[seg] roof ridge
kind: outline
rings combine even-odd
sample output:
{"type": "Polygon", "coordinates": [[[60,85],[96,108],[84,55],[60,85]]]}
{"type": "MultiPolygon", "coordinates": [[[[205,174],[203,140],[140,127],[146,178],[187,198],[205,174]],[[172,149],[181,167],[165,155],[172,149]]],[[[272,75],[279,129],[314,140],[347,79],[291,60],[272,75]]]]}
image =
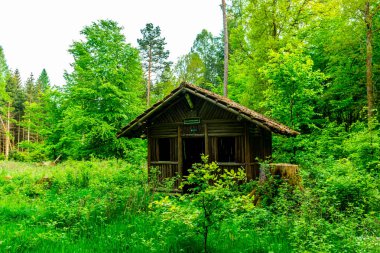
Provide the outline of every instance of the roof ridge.
{"type": "Polygon", "coordinates": [[[169,94],[146,110],[141,114],[120,130],[117,136],[119,137],[123,136],[127,132],[135,128],[136,124],[140,126],[142,125],[138,123],[146,118],[156,110],[164,105],[183,91],[187,89],[192,92],[197,96],[203,97],[203,99],[214,99],[217,104],[219,103],[223,108],[228,110],[231,112],[244,116],[246,119],[270,130],[270,131],[286,135],[298,135],[298,132],[283,124],[264,115],[242,105],[229,98],[220,95],[190,83],[182,82],[178,87],[172,90],[169,94]]]}

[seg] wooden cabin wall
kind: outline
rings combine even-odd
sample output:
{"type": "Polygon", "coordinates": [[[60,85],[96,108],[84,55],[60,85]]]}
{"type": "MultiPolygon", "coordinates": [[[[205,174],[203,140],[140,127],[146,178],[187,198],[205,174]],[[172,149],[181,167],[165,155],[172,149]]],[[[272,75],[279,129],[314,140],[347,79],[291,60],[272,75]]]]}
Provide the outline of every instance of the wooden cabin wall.
{"type": "MultiPolygon", "coordinates": [[[[172,137],[171,132],[170,134],[171,129],[168,129],[168,132],[159,137],[158,136],[150,137],[148,143],[148,150],[149,148],[148,156],[149,166],[148,170],[151,171],[152,168],[156,168],[158,173],[158,181],[161,182],[165,179],[171,178],[176,176],[180,173],[180,169],[178,165],[178,137],[172,137]],[[159,143],[160,139],[164,139],[164,138],[169,140],[169,150],[164,150],[170,152],[169,161],[160,161],[160,152],[159,143]]],[[[178,179],[175,183],[174,188],[178,189],[180,181],[178,179]]],[[[150,132],[155,133],[156,129],[152,128],[150,132]]]]}
{"type": "Polygon", "coordinates": [[[272,133],[269,131],[263,128],[253,124],[250,124],[248,128],[250,151],[250,155],[249,159],[251,162],[249,168],[246,169],[250,172],[246,174],[251,174],[253,179],[259,176],[259,161],[263,161],[269,159],[272,155],[272,133]]]}
{"type": "MultiPolygon", "coordinates": [[[[190,96],[194,107],[191,108],[185,97],[180,98],[172,103],[166,110],[160,113],[148,123],[149,155],[149,167],[157,167],[161,174],[160,180],[172,177],[182,173],[182,149],[182,138],[205,138],[205,153],[209,155],[209,161],[217,161],[221,169],[236,170],[241,167],[245,167],[248,179],[253,179],[258,177],[259,166],[257,158],[263,160],[270,156],[272,147],[271,132],[263,128],[239,118],[234,114],[222,109],[211,103],[193,96],[190,96]],[[228,137],[234,138],[235,148],[234,161],[224,162],[220,162],[218,155],[218,139],[228,137]],[[169,138],[170,142],[170,161],[160,161],[159,146],[159,142],[160,138],[169,138]],[[189,118],[200,118],[200,124],[192,125],[184,125],[184,120],[189,118]]],[[[176,187],[180,184],[178,180],[176,187]]]]}

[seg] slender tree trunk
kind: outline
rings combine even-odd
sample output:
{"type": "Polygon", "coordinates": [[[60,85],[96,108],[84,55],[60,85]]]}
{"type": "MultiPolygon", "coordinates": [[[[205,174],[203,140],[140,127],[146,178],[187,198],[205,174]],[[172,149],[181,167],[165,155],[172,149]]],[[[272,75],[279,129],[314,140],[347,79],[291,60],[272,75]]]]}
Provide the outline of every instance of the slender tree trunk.
{"type": "Polygon", "coordinates": [[[10,127],[11,115],[10,110],[11,104],[12,103],[8,102],[7,113],[7,122],[6,126],[5,141],[5,160],[8,160],[9,156],[10,146],[10,127]]]}
{"type": "Polygon", "coordinates": [[[224,40],[224,76],[223,91],[223,95],[226,97],[228,97],[228,86],[227,88],[228,82],[228,52],[229,50],[228,45],[228,31],[227,22],[226,5],[226,1],[224,0],[222,0],[222,4],[223,20],[224,40]]]}
{"type": "MultiPolygon", "coordinates": [[[[27,135],[27,139],[28,145],[30,142],[30,126],[31,122],[29,118],[28,122],[27,135]]],[[[28,147],[28,152],[29,150],[29,146],[28,147]]],[[[30,115],[29,116],[30,118],[30,115]]]]}
{"type": "Polygon", "coordinates": [[[10,103],[8,103],[7,110],[7,117],[6,121],[4,121],[0,114],[0,121],[2,128],[4,132],[4,140],[3,147],[5,158],[5,160],[8,160],[9,156],[10,144],[10,103]]]}
{"type": "Polygon", "coordinates": [[[20,134],[21,129],[20,128],[20,111],[18,114],[18,125],[17,140],[17,150],[19,151],[20,134]]]}
{"type": "MultiPolygon", "coordinates": [[[[7,143],[6,138],[8,137],[6,137],[7,135],[6,130],[6,126],[0,114],[0,117],[2,128],[4,132],[4,136],[3,143],[1,143],[2,145],[1,144],[2,148],[2,151],[4,151],[4,155],[6,156],[6,141],[7,143]]],[[[0,137],[2,137],[1,134],[0,137]]]]}
{"type": "Polygon", "coordinates": [[[370,11],[370,5],[369,1],[366,1],[364,14],[365,12],[366,34],[366,81],[367,95],[368,117],[368,121],[370,122],[373,117],[374,102],[373,81],[372,61],[373,55],[373,15],[370,11]]]}
{"type": "Polygon", "coordinates": [[[152,51],[153,50],[149,49],[149,53],[148,68],[148,73],[147,90],[147,105],[149,108],[150,104],[150,92],[151,86],[150,88],[151,84],[151,76],[152,60],[152,51]]]}

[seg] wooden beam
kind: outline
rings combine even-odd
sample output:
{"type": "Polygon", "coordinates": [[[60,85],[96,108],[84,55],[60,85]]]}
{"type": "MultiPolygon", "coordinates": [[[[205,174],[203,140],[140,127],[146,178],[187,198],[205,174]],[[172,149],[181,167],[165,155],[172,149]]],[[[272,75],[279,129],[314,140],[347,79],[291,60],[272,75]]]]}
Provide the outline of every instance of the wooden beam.
{"type": "Polygon", "coordinates": [[[245,161],[244,161],[246,165],[246,172],[247,180],[249,180],[253,179],[253,172],[250,164],[251,162],[250,141],[249,143],[249,127],[247,122],[245,122],[244,127],[244,131],[245,155],[245,161]]]}
{"type": "Polygon", "coordinates": [[[186,91],[197,96],[202,98],[209,102],[218,106],[219,107],[224,109],[245,119],[256,124],[269,131],[271,131],[269,128],[260,122],[256,120],[255,120],[250,117],[235,110],[229,107],[218,102],[218,100],[214,100],[207,97],[202,94],[195,92],[192,90],[186,88],[186,91]]]}
{"type": "Polygon", "coordinates": [[[205,155],[207,155],[208,157],[209,153],[209,143],[208,130],[208,126],[206,122],[204,125],[204,130],[205,146],[205,155]]]}
{"type": "Polygon", "coordinates": [[[137,127],[139,122],[143,122],[152,114],[156,112],[156,111],[164,106],[170,102],[174,99],[177,98],[177,95],[184,92],[184,90],[182,89],[180,89],[172,95],[166,100],[164,101],[155,108],[153,110],[153,108],[129,127],[126,129],[122,130],[122,132],[116,136],[118,138],[122,136],[127,132],[132,129],[137,125],[137,127]]]}
{"type": "Polygon", "coordinates": [[[154,165],[177,165],[178,163],[179,162],[171,161],[152,161],[151,164],[154,165]]]}
{"type": "Polygon", "coordinates": [[[147,145],[148,146],[147,159],[148,175],[148,182],[150,179],[150,175],[151,159],[151,151],[152,139],[150,135],[149,134],[149,127],[147,130],[147,137],[148,135],[147,142],[148,142],[147,145]]]}
{"type": "Polygon", "coordinates": [[[182,141],[182,135],[181,131],[182,131],[180,124],[178,127],[178,159],[178,170],[181,178],[182,180],[183,172],[183,158],[182,141]]]}

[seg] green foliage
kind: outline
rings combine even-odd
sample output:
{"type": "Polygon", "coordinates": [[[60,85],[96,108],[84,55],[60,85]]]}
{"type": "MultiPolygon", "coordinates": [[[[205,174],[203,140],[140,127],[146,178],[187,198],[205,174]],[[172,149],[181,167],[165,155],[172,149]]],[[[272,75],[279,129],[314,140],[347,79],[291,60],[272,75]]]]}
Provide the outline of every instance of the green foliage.
{"type": "Polygon", "coordinates": [[[264,92],[265,98],[263,105],[267,110],[268,115],[293,128],[299,130],[311,127],[313,123],[313,119],[316,115],[314,108],[318,98],[322,91],[322,83],[325,78],[321,72],[313,70],[313,63],[310,57],[304,56],[301,49],[295,49],[293,46],[289,45],[282,49],[277,53],[272,51],[269,61],[262,70],[266,80],[268,80],[268,89],[264,92]]]}
{"type": "Polygon", "coordinates": [[[18,70],[13,71],[15,72],[10,74],[7,80],[6,86],[6,90],[9,94],[13,102],[14,114],[13,118],[16,120],[20,121],[20,120],[24,113],[26,97],[22,86],[20,74],[18,70]]]}
{"type": "Polygon", "coordinates": [[[4,85],[9,71],[8,66],[6,62],[5,56],[3,50],[3,49],[0,45],[0,84],[3,85],[4,85]]]}
{"type": "Polygon", "coordinates": [[[167,60],[169,56],[169,51],[164,49],[166,44],[165,39],[161,37],[161,30],[159,26],[155,26],[151,23],[148,23],[141,31],[143,37],[137,40],[139,46],[140,52],[142,56],[144,69],[148,75],[148,69],[154,73],[158,76],[165,68],[169,64],[170,64],[167,60]]]}
{"type": "Polygon", "coordinates": [[[50,81],[47,73],[45,69],[43,69],[40,75],[36,81],[36,88],[39,94],[40,93],[44,93],[50,86],[50,81]]]}
{"type": "Polygon", "coordinates": [[[196,53],[202,61],[205,67],[203,73],[203,83],[198,83],[202,86],[206,88],[210,85],[212,89],[218,86],[222,83],[223,75],[223,65],[224,55],[223,46],[223,42],[221,37],[214,37],[211,33],[204,29],[196,37],[196,38],[191,49],[191,53],[196,53]]]}
{"type": "Polygon", "coordinates": [[[198,34],[189,53],[180,57],[178,59],[174,69],[178,83],[184,82],[188,82],[209,90],[217,91],[221,86],[223,75],[223,58],[224,56],[222,40],[220,37],[214,37],[211,33],[206,30],[202,30],[202,32],[198,34]]]}
{"type": "Polygon", "coordinates": [[[61,127],[63,131],[60,141],[60,145],[64,154],[77,159],[88,158],[92,155],[98,157],[125,157],[128,143],[123,139],[117,139],[116,134],[124,125],[135,117],[142,109],[141,97],[143,90],[141,65],[139,60],[138,51],[125,42],[125,38],[116,22],[108,20],[101,20],[83,29],[81,34],[86,38],[79,42],[74,42],[69,51],[74,57],[75,61],[72,65],[74,70],[71,74],[66,74],[67,85],[62,105],[64,109],[62,114],[63,118],[61,127]]]}
{"type": "Polygon", "coordinates": [[[178,86],[178,84],[175,79],[174,74],[170,66],[168,64],[162,72],[157,81],[152,88],[152,105],[160,100],[161,100],[166,96],[174,89],[178,86]]]}
{"type": "Polygon", "coordinates": [[[357,122],[353,124],[348,135],[348,137],[343,143],[344,150],[346,151],[346,156],[360,169],[367,172],[372,172],[378,174],[380,173],[380,139],[379,124],[375,121],[368,127],[366,123],[361,122],[357,122]]]}
{"type": "MultiPolygon", "coordinates": [[[[15,252],[27,252],[55,251],[57,247],[69,252],[70,244],[79,244],[84,251],[97,236],[103,236],[103,230],[112,230],[113,226],[123,226],[126,232],[143,228],[134,217],[136,215],[147,222],[151,222],[150,217],[138,214],[147,210],[149,202],[152,197],[146,184],[146,173],[143,169],[115,160],[99,162],[95,160],[90,162],[78,162],[70,161],[55,167],[32,166],[20,163],[0,163],[0,217],[3,222],[0,225],[0,251],[15,252]],[[133,222],[137,228],[128,228],[127,224],[132,225],[133,222]],[[82,241],[87,241],[87,245],[80,245],[82,241]]],[[[139,247],[137,243],[133,244],[134,236],[128,242],[130,248],[139,247]]],[[[119,242],[121,247],[126,247],[126,242],[119,242]]],[[[123,231],[113,232],[115,237],[123,231]]],[[[107,245],[102,245],[105,251],[107,245]]]]}
{"type": "Polygon", "coordinates": [[[187,82],[192,83],[196,85],[201,85],[205,83],[204,74],[206,68],[204,63],[197,53],[190,53],[181,57],[180,57],[175,67],[175,70],[177,78],[179,83],[183,82],[187,82]]]}
{"type": "MultiPolygon", "coordinates": [[[[180,224],[185,225],[190,232],[203,235],[203,251],[208,253],[208,239],[212,229],[219,229],[224,219],[229,216],[230,218],[234,215],[238,215],[253,208],[253,204],[248,197],[243,195],[237,182],[242,182],[246,180],[245,172],[241,169],[236,172],[232,170],[223,172],[215,162],[208,163],[208,157],[204,155],[202,164],[194,164],[187,177],[180,187],[189,192],[182,196],[178,202],[169,200],[168,197],[154,203],[156,207],[161,207],[165,219],[169,218],[180,224]]],[[[191,235],[187,234],[187,237],[191,235]]]]}
{"type": "Polygon", "coordinates": [[[151,95],[150,95],[152,83],[156,82],[160,82],[160,85],[171,85],[162,79],[162,75],[167,74],[168,70],[172,63],[168,59],[169,55],[169,51],[165,49],[166,41],[165,43],[165,38],[161,37],[161,30],[159,26],[155,26],[151,23],[147,23],[144,29],[141,29],[142,37],[141,39],[137,39],[139,46],[140,53],[147,82],[147,105],[150,106],[151,95]]]}
{"type": "MultiPolygon", "coordinates": [[[[54,251],[71,252],[86,251],[97,252],[111,251],[146,252],[201,252],[204,248],[204,231],[208,229],[207,248],[209,252],[354,252],[375,252],[379,246],[378,235],[380,231],[379,220],[379,180],[368,174],[364,174],[347,160],[313,167],[303,167],[304,188],[292,196],[286,181],[276,185],[277,194],[273,195],[273,201],[253,207],[252,199],[247,194],[254,187],[250,184],[237,185],[237,180],[244,180],[244,173],[229,171],[221,174],[216,163],[206,163],[195,165],[189,179],[185,184],[190,184],[189,194],[179,196],[154,194],[149,189],[146,170],[138,166],[115,160],[103,161],[93,160],[85,162],[67,161],[54,167],[11,162],[0,162],[0,219],[5,222],[0,223],[0,251],[13,252],[50,252],[54,251]],[[312,170],[319,172],[311,177],[312,170]]],[[[269,184],[263,188],[269,190],[269,184]]]]}

